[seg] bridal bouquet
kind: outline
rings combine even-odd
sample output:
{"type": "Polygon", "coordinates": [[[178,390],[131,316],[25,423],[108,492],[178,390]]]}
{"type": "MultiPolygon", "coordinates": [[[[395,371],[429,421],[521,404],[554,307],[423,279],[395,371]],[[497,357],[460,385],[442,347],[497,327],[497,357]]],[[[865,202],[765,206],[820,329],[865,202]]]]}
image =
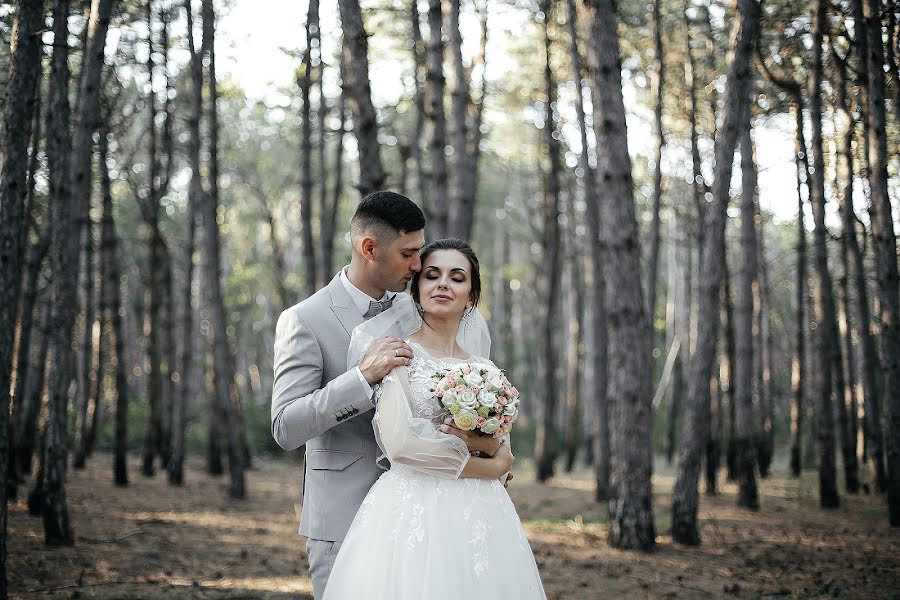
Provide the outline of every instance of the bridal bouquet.
{"type": "Polygon", "coordinates": [[[480,364],[463,363],[447,369],[436,372],[433,377],[433,392],[443,406],[449,411],[456,426],[463,430],[475,430],[494,437],[501,437],[509,432],[518,415],[519,399],[519,392],[509,381],[500,369],[480,364]]]}

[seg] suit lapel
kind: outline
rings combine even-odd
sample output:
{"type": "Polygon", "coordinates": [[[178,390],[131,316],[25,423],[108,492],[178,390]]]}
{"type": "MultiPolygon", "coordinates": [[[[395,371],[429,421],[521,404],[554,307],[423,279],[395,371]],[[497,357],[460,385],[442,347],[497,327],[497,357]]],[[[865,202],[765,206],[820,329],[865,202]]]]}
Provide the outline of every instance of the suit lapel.
{"type": "Polygon", "coordinates": [[[340,279],[340,271],[332,280],[327,287],[332,300],[331,309],[349,337],[352,333],[354,328],[364,321],[363,317],[359,312],[343,284],[340,279]]]}

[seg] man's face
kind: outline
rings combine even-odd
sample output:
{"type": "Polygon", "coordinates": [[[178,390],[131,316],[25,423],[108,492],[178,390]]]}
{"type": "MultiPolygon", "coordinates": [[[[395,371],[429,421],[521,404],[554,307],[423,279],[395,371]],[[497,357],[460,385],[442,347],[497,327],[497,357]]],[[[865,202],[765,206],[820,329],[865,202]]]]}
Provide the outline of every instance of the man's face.
{"type": "Polygon", "coordinates": [[[424,238],[424,229],[411,232],[401,233],[399,237],[388,244],[376,246],[374,253],[376,258],[373,264],[377,285],[389,291],[400,292],[405,290],[414,273],[421,270],[421,264],[419,253],[425,243],[424,238]]]}

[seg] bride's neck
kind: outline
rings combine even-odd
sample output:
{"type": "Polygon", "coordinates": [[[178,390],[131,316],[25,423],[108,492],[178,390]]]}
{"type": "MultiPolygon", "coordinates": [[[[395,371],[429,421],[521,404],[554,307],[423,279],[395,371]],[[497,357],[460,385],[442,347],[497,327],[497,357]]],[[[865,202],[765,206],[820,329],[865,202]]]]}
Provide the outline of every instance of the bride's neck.
{"type": "Polygon", "coordinates": [[[453,356],[456,352],[456,338],[460,323],[459,319],[442,319],[427,314],[423,316],[424,325],[413,337],[418,342],[442,353],[447,356],[453,356]]]}

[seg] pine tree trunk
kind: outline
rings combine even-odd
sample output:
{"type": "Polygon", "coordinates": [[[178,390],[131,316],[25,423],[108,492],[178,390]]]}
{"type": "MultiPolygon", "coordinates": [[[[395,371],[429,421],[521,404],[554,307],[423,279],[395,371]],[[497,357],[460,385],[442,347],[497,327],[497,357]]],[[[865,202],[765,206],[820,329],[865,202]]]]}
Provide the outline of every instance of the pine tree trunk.
{"type": "Polygon", "coordinates": [[[108,151],[108,134],[106,123],[101,123],[98,147],[99,157],[99,177],[102,202],[101,241],[101,253],[104,264],[103,271],[105,275],[102,284],[103,288],[102,295],[106,299],[105,306],[112,345],[111,363],[114,367],[115,389],[116,393],[113,474],[115,486],[124,486],[128,485],[127,466],[127,414],[129,395],[127,379],[128,368],[124,347],[124,342],[126,335],[122,319],[123,309],[121,286],[121,265],[118,253],[119,245],[113,214],[113,202],[110,177],[107,165],[108,151]]]}
{"type": "Polygon", "coordinates": [[[738,504],[751,509],[759,508],[756,478],[757,461],[753,415],[753,375],[754,357],[753,328],[754,298],[758,293],[758,275],[757,244],[755,224],[755,199],[757,179],[752,150],[750,107],[746,106],[740,134],[740,143],[742,178],[741,209],[741,255],[738,274],[738,288],[736,296],[735,321],[736,359],[734,385],[735,421],[736,478],[739,486],[738,504]]]}
{"type": "MultiPolygon", "coordinates": [[[[72,194],[70,165],[72,142],[69,131],[69,110],[68,89],[69,85],[68,46],[54,44],[48,102],[47,153],[50,175],[50,201],[52,236],[51,254],[52,262],[52,324],[48,333],[52,336],[48,380],[49,405],[46,426],[46,455],[45,480],[41,510],[46,544],[56,546],[71,546],[74,542],[65,495],[65,478],[67,459],[66,435],[68,390],[73,376],[73,357],[71,351],[71,340],[77,307],[72,300],[76,295],[78,248],[79,240],[76,204],[78,200],[72,194]]],[[[57,0],[53,14],[54,40],[68,39],[69,0],[57,0]]],[[[89,146],[81,151],[90,155],[89,146]]]]}
{"type": "Polygon", "coordinates": [[[581,138],[582,151],[579,157],[586,205],[589,268],[591,275],[591,284],[587,291],[589,311],[585,321],[591,333],[586,333],[586,368],[591,374],[591,384],[588,388],[594,396],[591,455],[595,473],[595,494],[597,501],[606,501],[612,498],[609,479],[611,462],[609,432],[609,417],[607,387],[607,328],[604,302],[604,284],[600,244],[600,199],[596,191],[596,172],[588,162],[588,129],[584,112],[583,77],[576,24],[577,16],[574,0],[567,0],[567,18],[571,43],[570,52],[576,84],[576,110],[581,138]]]}
{"type": "Polygon", "coordinates": [[[344,37],[344,42],[349,58],[346,68],[348,76],[342,89],[348,94],[353,115],[354,130],[359,150],[360,179],[357,187],[363,197],[381,188],[386,178],[381,162],[377,137],[377,125],[376,114],[371,98],[367,52],[367,37],[358,0],[338,0],[344,37]]]}
{"type": "Polygon", "coordinates": [[[419,203],[431,222],[431,201],[428,192],[428,175],[424,172],[421,140],[426,117],[425,96],[423,85],[426,75],[426,51],[420,28],[420,16],[418,8],[418,0],[409,0],[412,40],[412,47],[415,81],[414,103],[415,111],[414,123],[410,141],[411,155],[415,165],[417,191],[419,195],[419,203]]]}
{"type": "Polygon", "coordinates": [[[550,53],[552,43],[548,27],[550,8],[549,0],[541,4],[545,15],[543,31],[545,55],[544,74],[544,84],[547,97],[545,121],[546,142],[549,156],[549,167],[546,173],[546,187],[542,205],[543,237],[543,260],[541,271],[547,278],[543,305],[544,309],[540,347],[544,350],[541,375],[543,382],[543,401],[536,432],[534,452],[538,481],[543,482],[554,476],[554,464],[557,452],[555,421],[559,391],[556,378],[557,356],[553,341],[557,328],[556,316],[559,308],[561,238],[559,226],[560,204],[560,143],[555,137],[557,118],[555,112],[555,82],[553,78],[550,53]]]}
{"type": "Polygon", "coordinates": [[[28,149],[36,104],[37,83],[40,77],[40,37],[35,32],[42,29],[44,14],[43,0],[19,0],[17,6],[11,52],[12,60],[7,89],[0,159],[0,252],[0,319],[0,395],[4,409],[0,411],[0,518],[0,597],[7,597],[6,564],[7,505],[7,479],[15,474],[9,472],[10,442],[8,409],[14,333],[16,328],[17,317],[16,313],[21,285],[22,257],[26,239],[27,215],[25,210],[28,149]]]}
{"type": "MultiPolygon", "coordinates": [[[[192,289],[194,276],[194,262],[197,209],[204,203],[201,164],[201,140],[200,125],[202,109],[203,71],[202,61],[207,54],[206,47],[196,48],[193,32],[194,20],[192,0],[185,0],[184,6],[187,19],[187,39],[190,56],[189,64],[191,79],[190,112],[188,123],[190,137],[188,154],[191,168],[191,175],[187,211],[187,234],[184,251],[185,272],[181,293],[182,303],[181,326],[181,355],[178,363],[180,371],[178,385],[172,405],[170,458],[167,469],[169,484],[181,486],[184,482],[185,435],[187,407],[191,397],[191,387],[193,348],[193,326],[194,318],[192,289]]],[[[279,285],[283,286],[284,272],[280,271],[277,276],[279,285]]]]}
{"type": "Polygon", "coordinates": [[[204,199],[201,216],[204,227],[204,251],[208,300],[211,314],[209,336],[212,348],[215,377],[215,392],[224,415],[227,438],[227,449],[230,480],[229,495],[234,498],[245,498],[243,446],[239,431],[238,418],[240,402],[235,381],[234,362],[227,338],[227,319],[222,291],[221,247],[216,216],[219,203],[218,174],[218,150],[217,83],[215,67],[215,18],[212,0],[203,0],[203,29],[204,43],[209,53],[209,75],[208,79],[210,188],[204,199]]]}
{"type": "Polygon", "coordinates": [[[795,345],[792,360],[791,391],[791,434],[790,467],[793,477],[799,477],[802,470],[802,450],[804,415],[805,411],[804,398],[806,391],[806,339],[808,290],[807,275],[807,249],[802,188],[804,183],[809,181],[809,171],[806,165],[807,155],[804,131],[802,105],[799,98],[791,107],[796,121],[795,136],[795,157],[797,176],[798,220],[797,233],[798,239],[796,265],[795,301],[796,309],[795,345]]]}
{"type": "Polygon", "coordinates": [[[313,219],[312,142],[311,108],[312,64],[312,24],[318,21],[318,0],[309,0],[307,18],[305,29],[307,47],[304,52],[302,70],[299,80],[302,104],[301,113],[301,157],[300,166],[301,202],[300,211],[302,220],[300,225],[302,254],[305,269],[305,298],[315,293],[318,274],[312,228],[313,219]]]}
{"type": "Polygon", "coordinates": [[[759,416],[760,428],[757,446],[759,471],[762,478],[768,478],[774,455],[775,416],[773,388],[773,342],[771,328],[772,292],[769,281],[768,262],[766,258],[764,222],[761,212],[758,195],[755,205],[757,228],[759,276],[761,306],[760,341],[761,364],[760,383],[760,412],[759,416]]]}
{"type": "Polygon", "coordinates": [[[824,508],[833,508],[839,506],[839,501],[836,482],[834,409],[833,402],[843,390],[842,362],[836,324],[834,298],[826,245],[828,235],[825,224],[824,158],[822,142],[822,107],[821,94],[822,70],[822,43],[826,26],[826,6],[824,0],[817,0],[812,20],[813,50],[809,95],[810,99],[809,106],[812,133],[810,147],[813,160],[810,183],[810,201],[813,210],[814,224],[814,252],[816,271],[813,293],[813,319],[818,325],[815,332],[819,372],[823,376],[816,378],[816,404],[820,460],[820,505],[824,508]]]}
{"type": "Polygon", "coordinates": [[[609,503],[610,544],[616,548],[650,550],[655,546],[651,483],[652,461],[650,438],[650,393],[647,375],[650,365],[650,348],[648,319],[640,282],[633,276],[640,271],[640,251],[622,90],[621,67],[614,6],[610,0],[588,0],[586,5],[593,45],[590,55],[594,82],[594,122],[597,144],[598,197],[601,204],[601,245],[604,249],[603,271],[606,287],[604,300],[608,319],[609,367],[608,397],[614,399],[610,412],[611,447],[616,457],[612,471],[612,485],[615,497],[609,503]]]}
{"type": "Polygon", "coordinates": [[[450,128],[450,144],[453,149],[450,166],[453,176],[453,194],[448,199],[447,236],[463,239],[468,239],[466,232],[461,231],[465,212],[474,210],[474,198],[468,198],[466,192],[474,187],[467,180],[475,174],[469,172],[467,156],[468,147],[467,142],[468,133],[467,114],[470,101],[469,78],[463,62],[462,47],[462,36],[460,28],[460,0],[449,0],[449,9],[448,38],[453,77],[453,86],[451,92],[451,106],[452,124],[450,128]]]}
{"type": "Polygon", "coordinates": [[[445,81],[443,69],[444,45],[441,34],[443,21],[442,0],[429,0],[428,22],[430,31],[426,54],[426,114],[429,126],[430,138],[430,155],[432,164],[430,194],[431,207],[429,213],[428,231],[430,239],[437,239],[448,237],[449,201],[447,163],[444,149],[446,145],[446,125],[444,101],[445,81]]]}
{"type": "Polygon", "coordinates": [[[654,65],[652,73],[653,84],[655,91],[654,124],[656,139],[653,178],[653,198],[650,237],[650,245],[647,276],[645,291],[647,298],[647,312],[650,323],[650,342],[652,346],[655,342],[655,329],[653,325],[655,319],[657,299],[657,285],[660,239],[660,215],[662,195],[662,154],[665,142],[662,118],[663,112],[664,77],[665,76],[661,27],[660,0],[652,0],[654,51],[654,65]]]}
{"type": "Polygon", "coordinates": [[[570,474],[574,467],[578,445],[578,434],[580,430],[581,400],[583,396],[582,353],[585,319],[585,287],[583,274],[579,260],[583,253],[574,226],[576,222],[573,203],[568,203],[568,210],[569,235],[566,240],[570,249],[566,262],[569,267],[573,291],[567,341],[567,387],[566,410],[567,419],[566,434],[566,450],[565,471],[570,474]]]}
{"type": "Polygon", "coordinates": [[[94,244],[94,225],[89,208],[84,213],[86,223],[82,235],[85,272],[82,293],[84,301],[83,313],[84,317],[84,326],[83,341],[79,351],[80,365],[78,393],[78,406],[79,410],[77,443],[73,463],[73,469],[83,469],[86,465],[86,448],[88,429],[90,401],[92,397],[91,390],[91,374],[93,370],[93,331],[96,320],[96,305],[95,300],[96,274],[94,268],[95,257],[94,244]]]}
{"type": "Polygon", "coordinates": [[[681,458],[673,498],[672,534],[675,543],[698,544],[700,539],[697,521],[700,458],[708,437],[707,424],[710,404],[709,389],[718,328],[718,304],[722,275],[726,214],[734,155],[746,105],[751,81],[750,64],[759,31],[760,7],[756,0],[738,0],[729,61],[724,109],[723,126],[717,131],[715,148],[716,160],[712,203],[705,209],[704,216],[697,318],[697,345],[689,367],[687,404],[684,417],[681,458]]]}
{"type": "Polygon", "coordinates": [[[879,295],[882,367],[883,372],[886,422],[887,471],[886,475],[890,525],[900,527],[900,297],[897,292],[900,285],[897,263],[897,245],[888,190],[885,92],[880,12],[881,2],[866,0],[864,10],[869,46],[866,63],[869,77],[868,96],[869,179],[871,194],[869,209],[876,263],[876,273],[879,295]]]}
{"type": "Polygon", "coordinates": [[[692,176],[693,200],[698,217],[702,218],[704,210],[704,194],[707,190],[702,173],[702,164],[698,140],[699,136],[697,119],[698,115],[697,107],[698,103],[696,64],[692,46],[691,23],[688,13],[690,5],[690,0],[685,0],[684,5],[685,37],[685,53],[687,59],[684,64],[685,76],[685,82],[689,90],[688,117],[689,122],[692,166],[692,176]]]}
{"type": "MultiPolygon", "coordinates": [[[[342,51],[340,58],[340,65],[339,70],[341,85],[340,97],[338,101],[338,114],[339,126],[335,132],[336,138],[333,169],[334,173],[334,184],[330,205],[324,209],[321,218],[321,232],[320,237],[322,264],[322,275],[326,280],[335,272],[334,257],[334,242],[338,212],[343,191],[343,146],[346,123],[346,95],[343,90],[345,78],[345,55],[342,51]]],[[[283,294],[282,306],[286,309],[289,305],[283,294]]],[[[282,263],[282,272],[286,272],[282,263]]],[[[273,229],[272,236],[276,235],[273,229]]]]}
{"type": "Polygon", "coordinates": [[[32,473],[32,462],[35,451],[35,443],[39,438],[39,430],[38,423],[44,396],[47,358],[49,352],[51,317],[51,303],[48,293],[44,300],[39,325],[41,333],[41,338],[33,373],[29,375],[27,386],[23,389],[24,399],[27,403],[22,416],[22,423],[19,438],[19,447],[16,451],[19,472],[25,475],[32,473]]]}

